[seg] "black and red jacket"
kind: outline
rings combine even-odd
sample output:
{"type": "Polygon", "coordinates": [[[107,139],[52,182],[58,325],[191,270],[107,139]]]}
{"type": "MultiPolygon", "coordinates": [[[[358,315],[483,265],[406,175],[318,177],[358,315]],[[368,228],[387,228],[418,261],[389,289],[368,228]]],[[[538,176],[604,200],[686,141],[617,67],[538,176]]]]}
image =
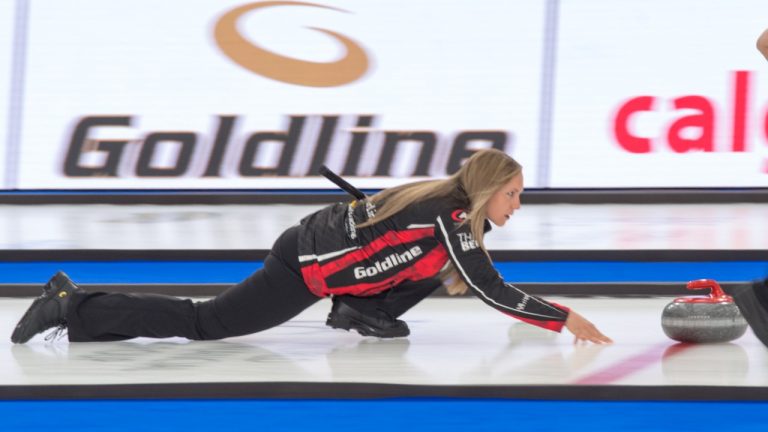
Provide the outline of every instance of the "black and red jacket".
{"type": "Polygon", "coordinates": [[[448,198],[440,198],[412,204],[388,219],[364,228],[356,227],[375,213],[375,207],[366,201],[355,201],[330,205],[304,218],[299,229],[299,260],[304,281],[312,292],[319,296],[351,294],[358,296],[369,296],[389,289],[407,280],[414,281],[434,277],[450,260],[466,284],[481,300],[504,313],[534,325],[556,331],[561,331],[570,309],[527,294],[503,280],[487,255],[474,240],[468,223],[462,223],[466,216],[467,200],[448,198]]]}

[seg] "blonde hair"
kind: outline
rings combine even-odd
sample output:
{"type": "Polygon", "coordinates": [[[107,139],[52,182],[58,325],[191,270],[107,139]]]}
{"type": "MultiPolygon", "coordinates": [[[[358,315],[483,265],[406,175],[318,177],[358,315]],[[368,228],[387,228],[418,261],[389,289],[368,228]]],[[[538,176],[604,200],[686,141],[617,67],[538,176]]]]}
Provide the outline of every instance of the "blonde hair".
{"type": "MultiPolygon", "coordinates": [[[[366,227],[388,219],[411,204],[433,198],[453,198],[467,204],[467,217],[463,223],[468,223],[473,237],[483,251],[487,254],[483,240],[487,206],[490,199],[497,190],[522,172],[522,166],[507,154],[495,149],[479,150],[464,163],[456,173],[446,179],[415,182],[384,190],[367,199],[378,207],[375,216],[358,226],[366,227]]],[[[467,287],[449,260],[448,266],[441,271],[439,277],[450,295],[462,294],[467,291],[467,287]]]]}

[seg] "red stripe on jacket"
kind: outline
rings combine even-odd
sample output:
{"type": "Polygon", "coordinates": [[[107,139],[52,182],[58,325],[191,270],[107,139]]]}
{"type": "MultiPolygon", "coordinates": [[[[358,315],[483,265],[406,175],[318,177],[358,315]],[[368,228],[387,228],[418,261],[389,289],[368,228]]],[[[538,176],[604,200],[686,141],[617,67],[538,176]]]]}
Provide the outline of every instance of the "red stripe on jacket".
{"type": "Polygon", "coordinates": [[[361,283],[329,288],[323,275],[323,267],[316,263],[302,267],[302,276],[313,294],[322,297],[332,294],[338,295],[347,294],[366,296],[373,295],[391,288],[406,280],[416,281],[435,276],[448,260],[448,254],[442,245],[438,245],[417,261],[392,276],[377,282],[361,283]]]}
{"type": "MultiPolygon", "coordinates": [[[[561,321],[539,320],[530,318],[526,318],[507,312],[503,312],[505,314],[527,323],[536,326],[541,327],[545,329],[550,330],[557,332],[561,332],[564,326],[565,322],[561,321]]],[[[567,312],[571,310],[568,308],[560,305],[556,305],[560,308],[563,309],[567,312]]]]}
{"type": "Polygon", "coordinates": [[[430,227],[400,231],[388,231],[360,249],[349,253],[327,263],[321,265],[321,273],[327,277],[349,266],[369,258],[387,247],[399,245],[416,241],[428,237],[434,237],[434,228],[430,227]]]}

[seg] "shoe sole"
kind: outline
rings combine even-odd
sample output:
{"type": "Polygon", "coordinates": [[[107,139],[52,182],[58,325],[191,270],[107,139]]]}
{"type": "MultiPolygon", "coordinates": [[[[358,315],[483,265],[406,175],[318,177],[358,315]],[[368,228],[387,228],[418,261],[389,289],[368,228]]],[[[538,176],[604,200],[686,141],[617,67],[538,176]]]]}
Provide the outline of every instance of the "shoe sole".
{"type": "Polygon", "coordinates": [[[27,342],[33,338],[37,333],[25,338],[20,338],[20,333],[25,333],[27,326],[20,327],[27,319],[31,315],[38,309],[51,300],[55,300],[57,295],[61,292],[66,292],[67,297],[80,289],[63,271],[58,271],[44,286],[42,295],[35,299],[17,324],[11,336],[11,341],[16,344],[22,344],[27,342]],[[69,290],[63,288],[69,282],[75,289],[69,290]]]}
{"type": "Polygon", "coordinates": [[[19,321],[14,329],[11,337],[11,341],[16,344],[22,344],[27,342],[39,332],[25,338],[20,335],[26,332],[28,326],[23,325],[28,319],[32,315],[39,309],[48,302],[56,299],[53,295],[53,290],[46,292],[41,296],[34,300],[33,302],[19,321]]]}
{"type": "Polygon", "coordinates": [[[404,337],[409,335],[411,331],[399,332],[394,332],[388,333],[374,330],[368,325],[360,321],[350,318],[344,318],[336,316],[329,316],[326,322],[326,325],[335,329],[342,329],[348,331],[353,329],[362,336],[368,336],[382,338],[391,338],[404,337]]]}

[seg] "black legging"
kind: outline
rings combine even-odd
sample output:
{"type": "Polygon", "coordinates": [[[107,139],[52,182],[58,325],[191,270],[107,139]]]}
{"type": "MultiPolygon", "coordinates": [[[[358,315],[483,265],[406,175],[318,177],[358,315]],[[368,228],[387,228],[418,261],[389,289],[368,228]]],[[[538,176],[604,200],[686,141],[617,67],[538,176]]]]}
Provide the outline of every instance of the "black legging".
{"type": "Polygon", "coordinates": [[[349,295],[338,296],[334,298],[334,302],[341,302],[366,315],[374,317],[383,312],[390,317],[394,318],[398,318],[411,308],[431,294],[438,288],[442,286],[441,280],[434,278],[429,278],[418,281],[406,281],[388,290],[372,296],[364,297],[360,297],[349,295]]]}
{"type": "Polygon", "coordinates": [[[96,293],[76,293],[70,299],[67,318],[69,340],[73,342],[125,340],[136,337],[148,337],[161,338],[177,336],[195,340],[211,340],[244,335],[264,330],[278,325],[294,317],[320,299],[309,291],[300,274],[298,259],[298,227],[293,227],[284,232],[275,243],[262,268],[240,283],[229,288],[211,300],[199,302],[168,296],[152,294],[96,293]]]}

